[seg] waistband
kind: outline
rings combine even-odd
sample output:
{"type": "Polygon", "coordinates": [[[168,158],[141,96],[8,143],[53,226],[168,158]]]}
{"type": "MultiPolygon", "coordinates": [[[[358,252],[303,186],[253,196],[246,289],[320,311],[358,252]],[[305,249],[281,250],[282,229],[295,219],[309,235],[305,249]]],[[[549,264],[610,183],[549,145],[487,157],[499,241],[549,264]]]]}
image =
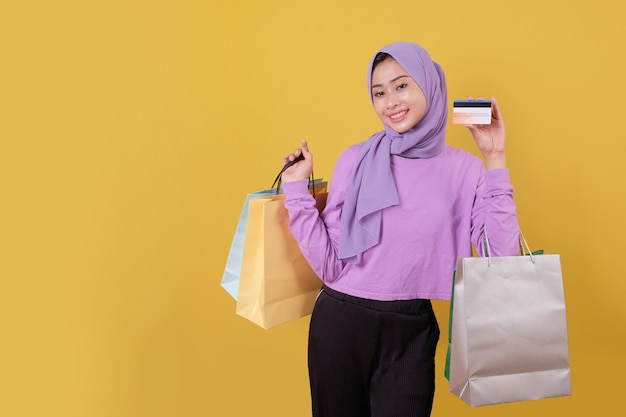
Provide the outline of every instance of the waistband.
{"type": "Polygon", "coordinates": [[[419,315],[433,312],[431,301],[427,299],[398,300],[386,301],[375,300],[358,297],[343,293],[332,289],[325,285],[322,287],[322,292],[335,299],[342,301],[347,302],[366,308],[382,312],[388,312],[415,315],[419,315]]]}

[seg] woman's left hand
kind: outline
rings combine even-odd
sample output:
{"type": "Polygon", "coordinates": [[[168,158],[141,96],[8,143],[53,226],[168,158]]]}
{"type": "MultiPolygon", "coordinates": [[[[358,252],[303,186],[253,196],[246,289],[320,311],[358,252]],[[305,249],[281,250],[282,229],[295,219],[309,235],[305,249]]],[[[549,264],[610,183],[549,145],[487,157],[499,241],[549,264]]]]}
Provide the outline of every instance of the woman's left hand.
{"type": "Polygon", "coordinates": [[[505,149],[505,126],[495,97],[491,97],[492,107],[491,124],[486,125],[476,124],[470,124],[466,125],[483,156],[485,161],[486,169],[506,168],[505,149]]]}

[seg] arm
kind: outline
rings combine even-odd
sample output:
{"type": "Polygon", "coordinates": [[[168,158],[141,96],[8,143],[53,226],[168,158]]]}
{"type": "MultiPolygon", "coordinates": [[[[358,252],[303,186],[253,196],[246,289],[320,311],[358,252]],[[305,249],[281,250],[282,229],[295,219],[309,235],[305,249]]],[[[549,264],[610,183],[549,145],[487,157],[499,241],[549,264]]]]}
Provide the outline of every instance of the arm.
{"type": "Polygon", "coordinates": [[[483,248],[484,230],[487,230],[488,237],[492,256],[515,256],[519,250],[519,226],[515,203],[513,197],[513,188],[510,183],[508,169],[486,170],[482,168],[479,182],[477,187],[474,205],[472,212],[472,221],[471,240],[480,256],[485,256],[483,248]]]}
{"type": "Polygon", "coordinates": [[[509,172],[506,168],[505,145],[505,129],[504,122],[495,97],[491,97],[492,105],[492,112],[491,125],[466,125],[483,156],[486,170],[482,170],[476,194],[476,199],[472,215],[472,241],[480,255],[485,255],[483,247],[484,232],[486,228],[492,256],[506,256],[518,254],[519,245],[519,227],[513,195],[513,188],[510,183],[509,172]]]}
{"type": "Polygon", "coordinates": [[[351,169],[351,155],[356,157],[356,152],[346,152],[339,159],[334,170],[325,208],[320,215],[315,207],[315,200],[307,189],[309,171],[309,167],[305,166],[298,169],[299,164],[305,165],[312,157],[305,142],[303,148],[285,157],[285,162],[295,159],[300,152],[305,156],[305,160],[299,162],[285,171],[283,178],[283,188],[286,197],[285,206],[289,214],[289,227],[303,254],[314,271],[326,282],[335,280],[344,268],[344,264],[337,255],[339,228],[348,175],[351,169]]]}

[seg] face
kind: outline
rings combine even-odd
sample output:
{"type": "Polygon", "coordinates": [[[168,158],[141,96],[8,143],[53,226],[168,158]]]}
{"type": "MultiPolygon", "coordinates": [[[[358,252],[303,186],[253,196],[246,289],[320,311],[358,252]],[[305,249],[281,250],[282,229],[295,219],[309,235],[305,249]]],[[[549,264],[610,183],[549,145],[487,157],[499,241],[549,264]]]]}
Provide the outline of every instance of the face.
{"type": "Polygon", "coordinates": [[[372,87],[372,100],[375,112],[384,124],[399,133],[405,133],[416,125],[424,116],[427,105],[425,95],[417,83],[413,80],[399,63],[392,59],[388,59],[379,63],[373,71],[371,83],[372,87]]]}

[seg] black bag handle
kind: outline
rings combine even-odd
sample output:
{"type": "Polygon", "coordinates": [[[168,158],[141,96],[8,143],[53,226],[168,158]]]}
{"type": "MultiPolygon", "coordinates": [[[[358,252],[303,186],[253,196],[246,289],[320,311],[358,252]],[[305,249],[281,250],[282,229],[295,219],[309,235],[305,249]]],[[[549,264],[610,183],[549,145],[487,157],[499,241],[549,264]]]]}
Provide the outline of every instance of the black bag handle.
{"type": "MultiPolygon", "coordinates": [[[[282,179],[282,175],[285,170],[292,166],[296,163],[305,159],[303,154],[301,154],[293,160],[286,163],[284,165],[278,174],[270,188],[274,188],[276,186],[275,194],[279,194],[279,191],[281,187],[282,179]]],[[[313,171],[312,171],[310,180],[309,181],[309,187],[312,187],[313,193],[315,195],[315,187],[313,171]]]]}

